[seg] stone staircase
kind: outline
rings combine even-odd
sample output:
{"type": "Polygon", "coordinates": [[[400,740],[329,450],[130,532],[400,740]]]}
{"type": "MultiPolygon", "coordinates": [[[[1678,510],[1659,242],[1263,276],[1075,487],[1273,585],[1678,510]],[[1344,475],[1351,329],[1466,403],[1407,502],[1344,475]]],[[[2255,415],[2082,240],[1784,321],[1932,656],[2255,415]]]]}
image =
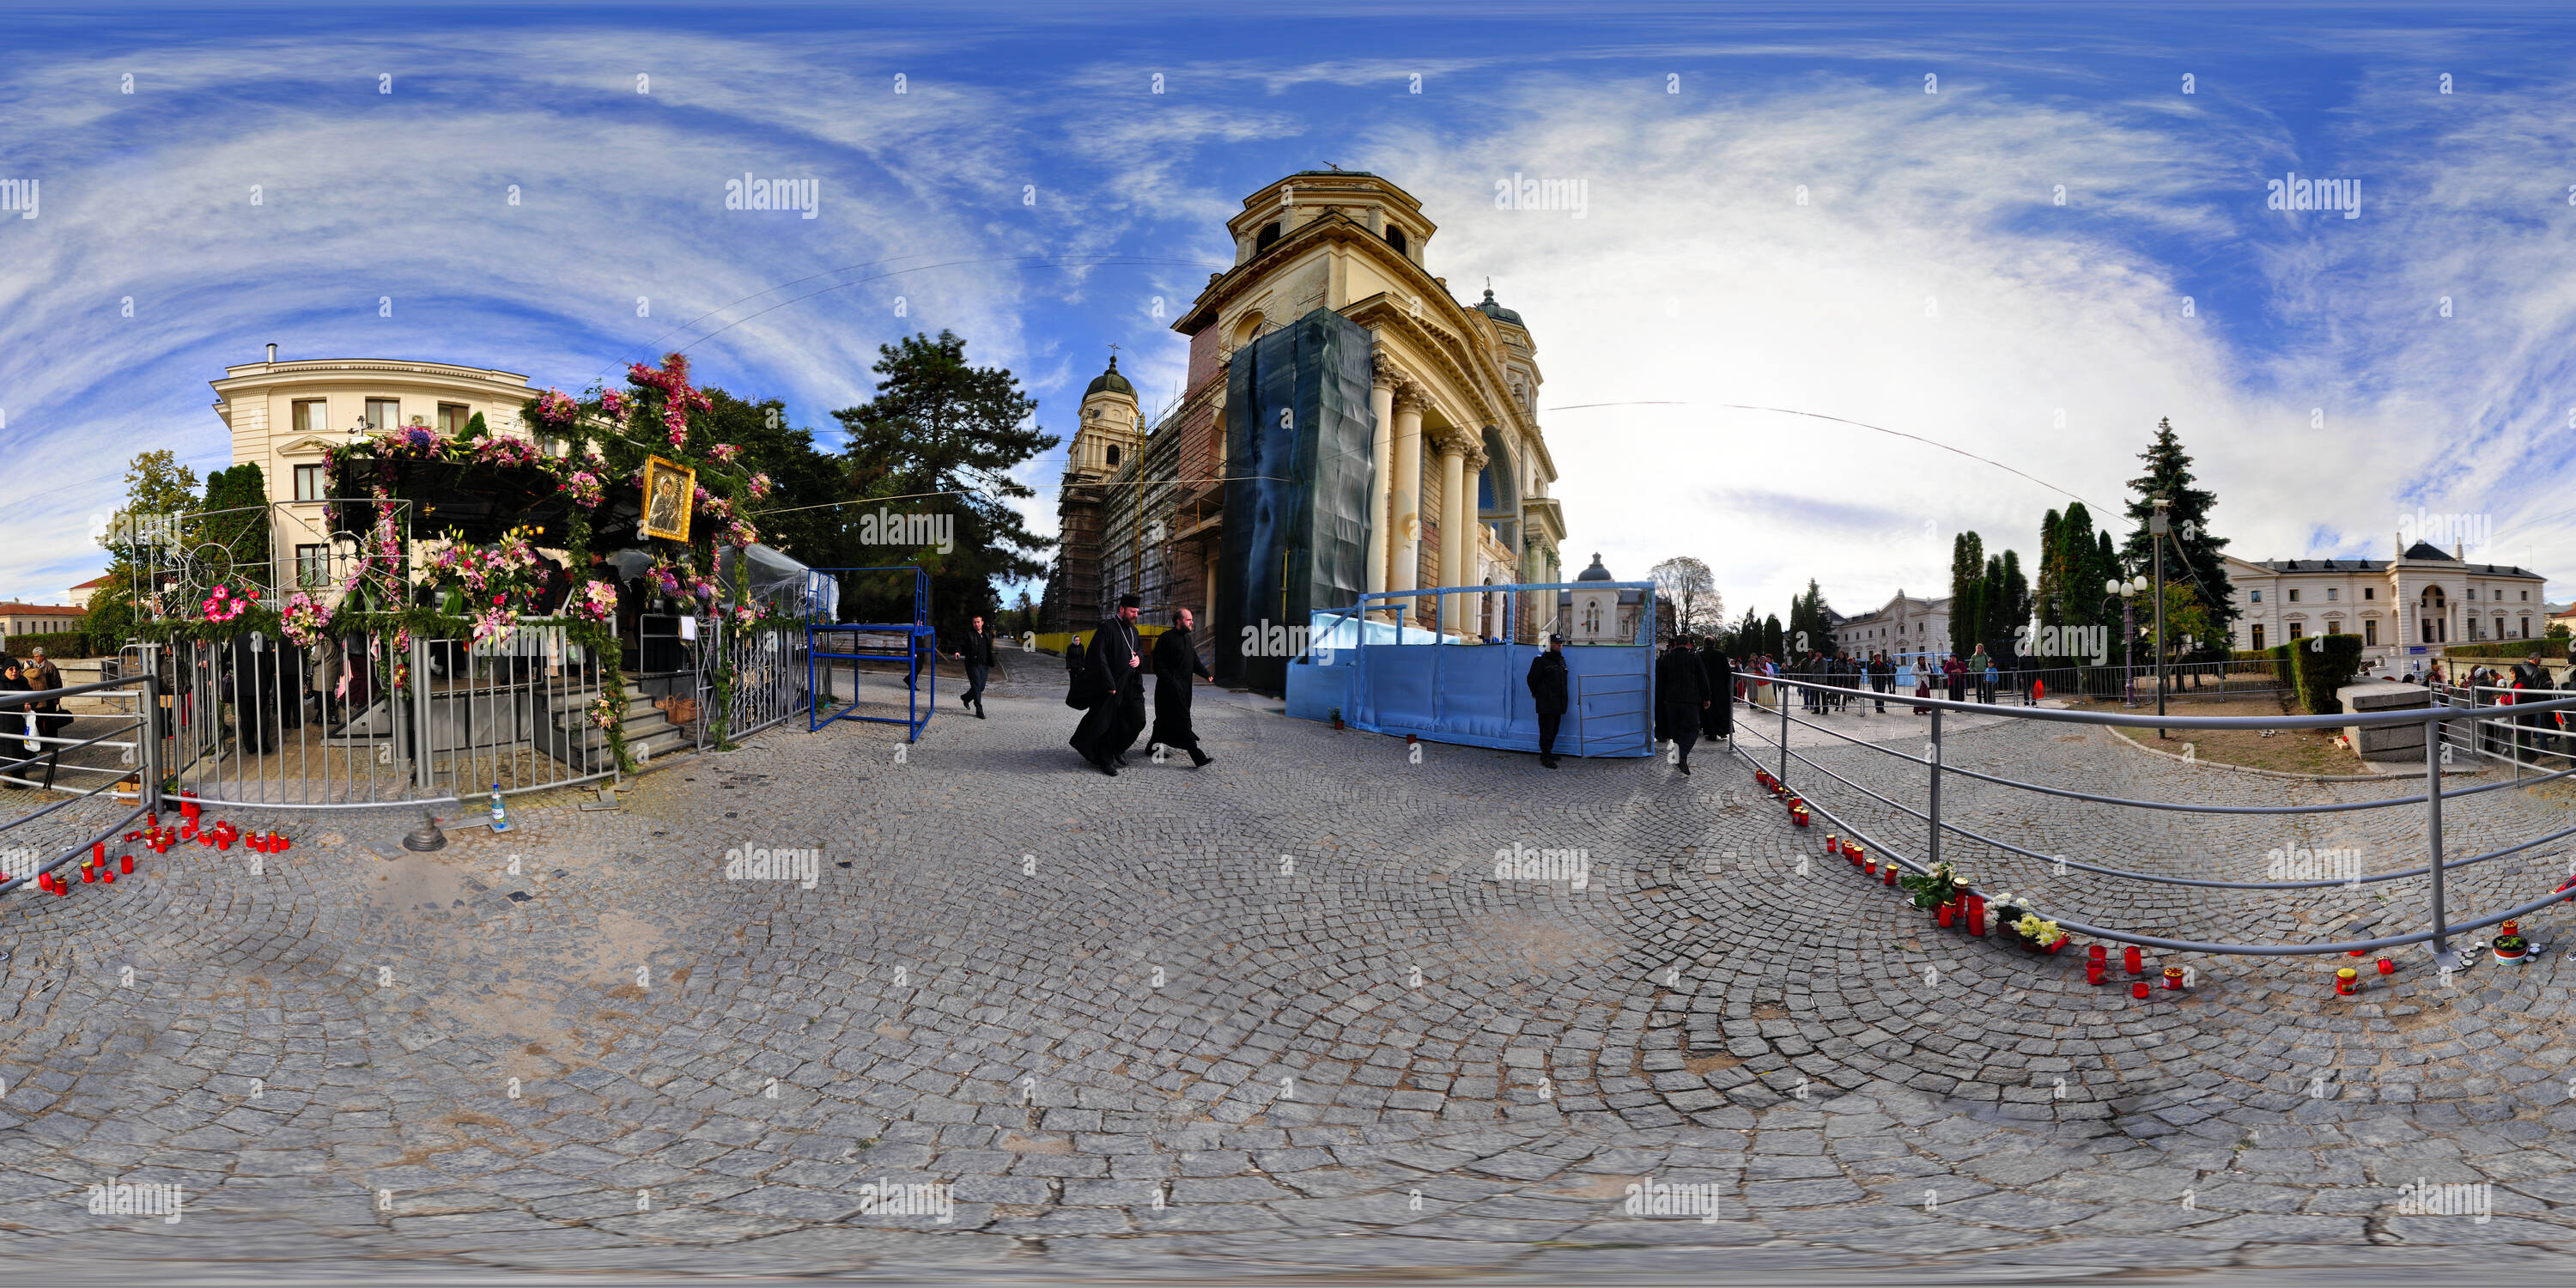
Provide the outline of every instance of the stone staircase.
{"type": "MultiPolygon", "coordinates": [[[[566,764],[578,766],[583,773],[603,772],[610,768],[615,757],[603,733],[589,725],[589,709],[601,690],[594,684],[566,690],[552,711],[551,753],[566,764]]],[[[630,754],[640,767],[675,751],[695,747],[691,730],[673,723],[631,677],[617,677],[624,688],[628,711],[620,727],[630,754]]]]}

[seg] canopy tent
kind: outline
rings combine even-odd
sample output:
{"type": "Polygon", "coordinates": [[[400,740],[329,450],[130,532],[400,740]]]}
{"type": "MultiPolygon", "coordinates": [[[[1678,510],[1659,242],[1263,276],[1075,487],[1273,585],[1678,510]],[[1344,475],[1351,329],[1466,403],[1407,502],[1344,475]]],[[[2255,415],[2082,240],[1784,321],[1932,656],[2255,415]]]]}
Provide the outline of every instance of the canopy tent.
{"type": "Polygon", "coordinates": [[[743,600],[767,606],[779,613],[826,621],[836,620],[840,587],[834,576],[816,576],[809,566],[769,546],[756,543],[741,549],[741,578],[736,581],[737,550],[729,545],[717,549],[717,582],[743,600]]]}

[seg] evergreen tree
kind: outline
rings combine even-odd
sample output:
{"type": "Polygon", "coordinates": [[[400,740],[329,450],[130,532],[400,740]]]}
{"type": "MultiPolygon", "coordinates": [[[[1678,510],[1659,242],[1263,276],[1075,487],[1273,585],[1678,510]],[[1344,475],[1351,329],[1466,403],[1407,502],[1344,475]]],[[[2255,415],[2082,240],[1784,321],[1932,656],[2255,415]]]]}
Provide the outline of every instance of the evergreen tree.
{"type": "Polygon", "coordinates": [[[1964,656],[1973,651],[1982,624],[1977,588],[1984,572],[1985,556],[1981,538],[1976,532],[1963,532],[1955,535],[1951,579],[1951,648],[1957,655],[1964,656]]]}
{"type": "Polygon", "coordinates": [[[1765,618],[1762,627],[1763,653],[1773,658],[1785,661],[1782,624],[1776,614],[1765,618]]]}
{"type": "Polygon", "coordinates": [[[2034,591],[2034,610],[2040,625],[2057,625],[2063,621],[2062,599],[2066,598],[2062,581],[2063,568],[2060,547],[2062,519],[2058,510],[2050,509],[2045,514],[2042,521],[2034,591]]]}
{"type": "Polygon", "coordinates": [[[2016,551],[2007,549],[2001,557],[1996,598],[2000,608],[1996,630],[1989,651],[2000,656],[2016,657],[2020,655],[2020,630],[2030,622],[2033,614],[2031,591],[2016,551]]]}
{"type": "MultiPolygon", "coordinates": [[[[1061,442],[1038,428],[1032,419],[1036,406],[1006,368],[969,366],[961,338],[944,329],[936,338],[920,333],[879,349],[876,395],[865,404],[833,412],[849,437],[843,456],[850,495],[863,504],[850,507],[853,526],[862,527],[880,499],[889,513],[953,519],[952,540],[931,546],[878,542],[869,564],[917,564],[931,572],[933,602],[943,621],[979,611],[990,615],[996,602],[995,579],[1030,580],[1047,571],[1033,556],[1054,542],[1029,532],[1010,500],[1034,498],[1034,490],[1010,475],[1012,470],[1061,442]]],[[[908,588],[888,584],[856,588],[860,601],[908,599],[908,588]]]]}
{"type": "Polygon", "coordinates": [[[2221,551],[2230,541],[2213,536],[2208,522],[2215,494],[2193,486],[2192,462],[2167,418],[2161,419],[2153,440],[2140,456],[2148,471],[2127,484],[2135,495],[2126,508],[2132,530],[2121,551],[2140,570],[2152,568],[2154,549],[2149,523],[2155,497],[2167,498],[2172,542],[2165,547],[2166,582],[2193,586],[2208,617],[2211,635],[2203,637],[2197,656],[2222,656],[2233,621],[2237,615],[2221,551]]]}
{"type": "Polygon", "coordinates": [[[271,590],[269,501],[260,465],[245,463],[207,475],[205,499],[190,538],[199,549],[210,545],[224,552],[210,572],[238,590],[248,584],[271,590]]]}

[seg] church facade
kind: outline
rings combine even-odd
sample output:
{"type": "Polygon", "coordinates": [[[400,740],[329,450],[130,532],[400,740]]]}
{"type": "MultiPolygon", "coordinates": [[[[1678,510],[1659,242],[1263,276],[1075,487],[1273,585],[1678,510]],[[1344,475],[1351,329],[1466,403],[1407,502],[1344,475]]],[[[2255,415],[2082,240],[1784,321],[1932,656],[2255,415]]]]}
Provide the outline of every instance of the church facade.
{"type": "MultiPolygon", "coordinates": [[[[1367,333],[1370,482],[1365,504],[1364,591],[1562,581],[1563,512],[1549,491],[1558,476],[1535,411],[1542,377],[1529,327],[1487,290],[1480,304],[1459,304],[1426,257],[1437,230],[1412,195],[1376,174],[1330,170],[1294,173],[1251,194],[1228,225],[1236,263],[1215,275],[1172,327],[1190,341],[1185,387],[1177,403],[1148,427],[1129,381],[1111,365],[1085,393],[1060,496],[1060,550],[1048,590],[1050,626],[1079,632],[1096,623],[1120,594],[1139,594],[1150,622],[1189,606],[1206,622],[1220,597],[1220,553],[1227,517],[1228,373],[1238,350],[1319,310],[1330,310],[1367,333]]],[[[1506,617],[1524,641],[1557,625],[1558,597],[1532,593],[1509,615],[1491,593],[1399,600],[1393,617],[1468,638],[1501,637],[1506,617]]]]}

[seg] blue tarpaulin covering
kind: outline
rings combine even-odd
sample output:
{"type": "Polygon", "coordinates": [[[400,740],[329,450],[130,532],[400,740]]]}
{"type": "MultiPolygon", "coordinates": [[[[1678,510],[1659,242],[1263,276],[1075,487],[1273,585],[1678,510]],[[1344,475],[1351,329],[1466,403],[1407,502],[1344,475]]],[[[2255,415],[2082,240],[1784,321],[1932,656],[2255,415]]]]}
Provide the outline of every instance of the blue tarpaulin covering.
{"type": "MultiPolygon", "coordinates": [[[[1322,721],[1337,711],[1352,728],[1388,734],[1411,734],[1428,741],[1529,751],[1537,750],[1537,717],[1525,679],[1540,645],[1442,642],[1430,631],[1359,619],[1356,609],[1313,615],[1308,652],[1287,669],[1287,714],[1322,721]]],[[[1652,645],[1642,639],[1635,643],[1570,645],[1563,651],[1569,674],[1569,709],[1559,731],[1558,753],[1585,756],[1644,756],[1653,754],[1652,645]]],[[[1459,593],[1493,594],[1568,589],[1573,583],[1454,588],[1459,593]]]]}

